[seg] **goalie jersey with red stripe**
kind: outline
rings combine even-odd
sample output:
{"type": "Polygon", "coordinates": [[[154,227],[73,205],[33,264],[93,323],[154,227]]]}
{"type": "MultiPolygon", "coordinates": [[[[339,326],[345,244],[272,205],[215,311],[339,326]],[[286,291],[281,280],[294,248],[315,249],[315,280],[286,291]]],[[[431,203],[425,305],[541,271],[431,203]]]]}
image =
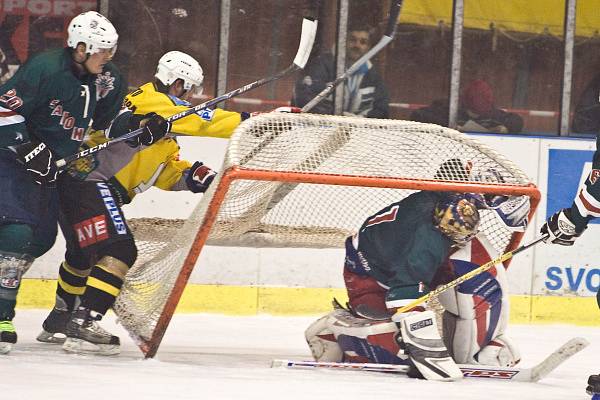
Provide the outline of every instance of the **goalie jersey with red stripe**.
{"type": "Polygon", "coordinates": [[[357,235],[357,248],[362,269],[381,284],[389,287],[386,302],[393,305],[395,299],[415,298],[423,294],[424,285],[429,285],[433,279],[437,270],[444,262],[450,253],[453,242],[434,226],[433,214],[437,203],[442,197],[442,193],[423,191],[412,194],[401,201],[390,205],[365,220],[357,235]]]}

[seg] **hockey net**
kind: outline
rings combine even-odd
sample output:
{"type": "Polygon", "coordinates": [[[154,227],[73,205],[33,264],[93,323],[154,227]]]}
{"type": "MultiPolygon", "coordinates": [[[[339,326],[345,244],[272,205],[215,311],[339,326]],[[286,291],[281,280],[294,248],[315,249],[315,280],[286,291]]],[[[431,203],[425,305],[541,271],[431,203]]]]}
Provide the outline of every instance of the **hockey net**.
{"type": "MultiPolygon", "coordinates": [[[[510,161],[492,149],[457,131],[435,125],[396,120],[383,120],[303,114],[270,113],[251,118],[239,126],[230,141],[220,174],[186,221],[148,219],[131,221],[141,257],[128,273],[121,293],[114,307],[120,322],[136,340],[147,358],[154,356],[201,250],[205,244],[259,247],[342,247],[346,237],[356,231],[366,217],[418,190],[469,192],[530,196],[533,214],[539,198],[539,192],[524,173],[510,161]],[[490,170],[503,182],[485,183],[476,177],[490,170]],[[466,167],[439,168],[442,164],[466,167]]],[[[492,211],[482,210],[481,229],[499,253],[516,247],[523,234],[511,232],[492,215],[492,211]]]]}

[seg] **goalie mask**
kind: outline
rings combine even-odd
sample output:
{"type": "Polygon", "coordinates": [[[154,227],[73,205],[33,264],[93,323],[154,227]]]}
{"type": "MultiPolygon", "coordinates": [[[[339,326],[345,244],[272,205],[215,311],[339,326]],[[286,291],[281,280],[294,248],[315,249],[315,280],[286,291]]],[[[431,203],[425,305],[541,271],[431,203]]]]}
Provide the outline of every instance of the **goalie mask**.
{"type": "Polygon", "coordinates": [[[436,227],[446,236],[459,245],[464,245],[478,233],[478,228],[480,220],[480,216],[476,205],[465,196],[462,195],[458,196],[453,196],[445,198],[439,201],[434,211],[434,222],[436,227]]]}

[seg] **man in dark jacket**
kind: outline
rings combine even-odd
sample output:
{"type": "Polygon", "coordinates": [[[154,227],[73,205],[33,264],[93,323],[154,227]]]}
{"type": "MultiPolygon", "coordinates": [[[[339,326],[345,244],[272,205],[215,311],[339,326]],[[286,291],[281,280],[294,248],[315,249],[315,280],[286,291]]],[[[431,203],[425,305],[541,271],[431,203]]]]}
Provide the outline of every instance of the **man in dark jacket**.
{"type": "MultiPolygon", "coordinates": [[[[389,100],[387,91],[381,78],[374,68],[371,62],[367,61],[344,82],[344,94],[343,115],[354,115],[372,118],[389,118],[389,100]]],[[[326,87],[327,83],[334,81],[336,77],[335,60],[331,53],[326,53],[317,58],[304,69],[305,75],[296,82],[292,102],[293,106],[301,107],[305,105],[326,87]]],[[[368,29],[358,28],[349,32],[347,43],[347,68],[351,65],[370,49],[370,35],[368,29]]],[[[334,114],[333,94],[314,107],[311,112],[323,114],[334,114]]]]}

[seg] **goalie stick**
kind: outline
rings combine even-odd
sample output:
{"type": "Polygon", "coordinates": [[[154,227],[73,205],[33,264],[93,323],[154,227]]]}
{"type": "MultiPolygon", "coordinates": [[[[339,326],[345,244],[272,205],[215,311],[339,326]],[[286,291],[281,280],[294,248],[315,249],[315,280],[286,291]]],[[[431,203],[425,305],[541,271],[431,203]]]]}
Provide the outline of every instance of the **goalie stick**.
{"type": "MultiPolygon", "coordinates": [[[[589,342],[583,338],[576,337],[570,340],[561,346],[542,361],[536,365],[530,368],[500,367],[478,365],[458,364],[465,378],[478,378],[497,379],[524,382],[537,382],[545,377],[563,363],[577,353],[589,345],[589,342]]],[[[406,375],[408,371],[409,367],[405,365],[384,364],[370,363],[338,363],[332,362],[298,361],[276,359],[272,361],[271,367],[281,367],[293,369],[316,369],[320,368],[329,369],[362,371],[396,373],[406,375]]]]}
{"type": "MultiPolygon", "coordinates": [[[[300,42],[297,53],[292,64],[285,69],[269,77],[263,78],[231,91],[215,98],[171,116],[166,120],[172,122],[198,112],[206,108],[211,107],[219,103],[281,78],[298,70],[304,68],[310,55],[316,34],[317,25],[317,21],[307,18],[303,18],[302,29],[300,42]]],[[[140,128],[101,144],[89,148],[56,161],[56,165],[59,169],[64,167],[68,163],[97,152],[107,148],[112,145],[132,138],[137,136],[143,132],[143,128],[140,128]]]]}

